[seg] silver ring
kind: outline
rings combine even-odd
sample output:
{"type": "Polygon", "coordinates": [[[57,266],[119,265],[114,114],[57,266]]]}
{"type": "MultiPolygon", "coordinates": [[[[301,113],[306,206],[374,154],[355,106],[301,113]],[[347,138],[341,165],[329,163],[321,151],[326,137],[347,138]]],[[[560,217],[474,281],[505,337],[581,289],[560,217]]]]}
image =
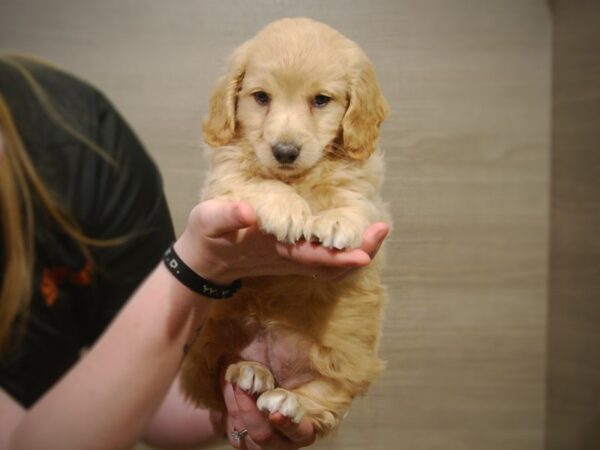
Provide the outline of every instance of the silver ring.
{"type": "Polygon", "coordinates": [[[234,428],[232,432],[230,434],[231,438],[234,442],[238,443],[248,434],[248,430],[246,429],[239,431],[234,428]]]}

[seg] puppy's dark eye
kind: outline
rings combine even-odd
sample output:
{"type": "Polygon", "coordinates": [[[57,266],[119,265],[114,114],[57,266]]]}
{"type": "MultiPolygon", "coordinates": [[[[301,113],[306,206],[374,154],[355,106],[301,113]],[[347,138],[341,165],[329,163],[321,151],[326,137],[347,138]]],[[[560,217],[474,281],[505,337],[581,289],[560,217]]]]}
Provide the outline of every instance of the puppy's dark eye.
{"type": "Polygon", "coordinates": [[[266,92],[262,91],[259,91],[252,94],[255,100],[259,105],[264,106],[268,105],[270,101],[270,97],[269,96],[266,92]]]}
{"type": "Polygon", "coordinates": [[[322,108],[328,104],[331,100],[331,97],[329,97],[325,95],[319,94],[313,99],[313,106],[317,107],[318,108],[322,108]]]}

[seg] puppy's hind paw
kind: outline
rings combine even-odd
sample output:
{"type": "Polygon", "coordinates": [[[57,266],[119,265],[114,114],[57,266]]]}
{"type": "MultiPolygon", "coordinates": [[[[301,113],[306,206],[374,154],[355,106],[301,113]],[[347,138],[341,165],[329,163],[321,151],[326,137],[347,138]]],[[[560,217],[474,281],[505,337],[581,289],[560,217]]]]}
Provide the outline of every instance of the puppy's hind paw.
{"type": "Polygon", "coordinates": [[[273,389],[275,384],[273,376],[267,367],[259,363],[251,361],[242,361],[230,365],[227,369],[225,376],[225,380],[233,384],[235,384],[248,393],[256,395],[273,389]]]}
{"type": "Polygon", "coordinates": [[[281,388],[276,389],[264,392],[257,400],[257,407],[263,411],[267,411],[272,414],[277,412],[291,419],[295,424],[300,423],[305,414],[305,410],[298,398],[294,393],[281,388]]]}

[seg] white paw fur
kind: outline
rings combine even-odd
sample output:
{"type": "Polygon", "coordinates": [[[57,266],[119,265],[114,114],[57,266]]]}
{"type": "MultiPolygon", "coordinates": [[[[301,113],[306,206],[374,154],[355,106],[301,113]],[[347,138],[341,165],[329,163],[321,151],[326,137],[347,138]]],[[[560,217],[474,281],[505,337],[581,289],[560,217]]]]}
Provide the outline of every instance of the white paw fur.
{"type": "Polygon", "coordinates": [[[344,249],[358,247],[362,240],[362,234],[363,230],[361,227],[347,219],[336,214],[329,214],[326,212],[313,217],[309,223],[305,235],[310,236],[311,240],[320,242],[324,246],[329,248],[344,249]]]}
{"type": "Polygon", "coordinates": [[[260,410],[272,413],[278,412],[285,416],[290,418],[295,423],[300,423],[305,413],[305,411],[298,398],[294,393],[280,388],[277,389],[266,391],[257,399],[257,406],[260,410]]]}
{"type": "Polygon", "coordinates": [[[262,364],[250,361],[243,361],[230,365],[227,369],[225,376],[226,381],[237,385],[243,390],[251,394],[257,395],[274,388],[274,378],[270,371],[262,364]]]}
{"type": "Polygon", "coordinates": [[[273,235],[280,241],[294,243],[303,237],[305,227],[311,216],[311,211],[307,202],[299,196],[272,196],[274,197],[264,196],[267,198],[255,205],[260,228],[267,233],[273,235]],[[270,197],[271,201],[267,201],[270,197]]]}

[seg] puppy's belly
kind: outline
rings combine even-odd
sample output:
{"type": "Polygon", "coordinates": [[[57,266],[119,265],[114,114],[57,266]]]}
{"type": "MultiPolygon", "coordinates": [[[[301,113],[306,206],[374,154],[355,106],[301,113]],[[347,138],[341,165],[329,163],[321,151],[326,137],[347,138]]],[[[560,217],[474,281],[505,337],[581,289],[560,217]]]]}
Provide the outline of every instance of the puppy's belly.
{"type": "Polygon", "coordinates": [[[299,334],[288,331],[277,331],[262,329],[251,339],[249,344],[241,350],[240,355],[241,360],[255,361],[264,365],[270,369],[274,377],[277,386],[290,390],[307,383],[316,378],[317,374],[311,367],[308,355],[309,350],[313,344],[305,337],[299,334]]]}

